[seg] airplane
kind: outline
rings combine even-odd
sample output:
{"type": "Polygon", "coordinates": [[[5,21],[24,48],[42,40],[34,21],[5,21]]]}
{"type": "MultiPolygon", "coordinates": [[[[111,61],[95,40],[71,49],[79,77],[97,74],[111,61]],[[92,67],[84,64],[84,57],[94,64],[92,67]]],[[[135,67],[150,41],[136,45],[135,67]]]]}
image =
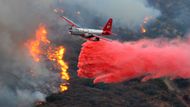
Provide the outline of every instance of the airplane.
{"type": "Polygon", "coordinates": [[[113,33],[112,32],[112,26],[113,20],[111,17],[105,25],[103,29],[101,30],[97,29],[93,29],[83,28],[76,24],[72,21],[64,16],[59,16],[63,19],[72,27],[70,28],[69,29],[69,33],[72,35],[78,35],[87,40],[94,41],[100,41],[101,39],[103,40],[112,41],[108,39],[101,36],[113,35],[117,35],[113,33]]]}

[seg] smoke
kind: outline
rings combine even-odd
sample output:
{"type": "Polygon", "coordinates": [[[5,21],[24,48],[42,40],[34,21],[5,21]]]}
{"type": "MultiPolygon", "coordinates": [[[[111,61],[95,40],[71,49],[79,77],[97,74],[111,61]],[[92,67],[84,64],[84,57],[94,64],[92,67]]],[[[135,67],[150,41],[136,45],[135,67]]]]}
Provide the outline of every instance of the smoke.
{"type": "Polygon", "coordinates": [[[178,2],[177,5],[174,6],[173,12],[170,13],[173,13],[173,17],[170,18],[174,20],[174,22],[177,22],[177,24],[181,25],[184,29],[189,30],[190,26],[189,19],[190,15],[189,10],[190,12],[189,3],[190,5],[190,1],[184,1],[182,2],[178,2]]]}
{"type": "Polygon", "coordinates": [[[130,80],[136,78],[143,77],[142,81],[146,81],[150,79],[160,78],[164,77],[168,77],[172,79],[179,78],[186,78],[184,79],[190,78],[190,44],[189,40],[176,39],[170,41],[166,39],[156,39],[152,40],[146,39],[141,40],[137,41],[122,43],[116,41],[109,42],[107,41],[103,41],[95,42],[89,41],[83,44],[82,50],[80,54],[78,66],[79,67],[78,74],[80,77],[91,78],[95,79],[94,83],[104,82],[105,83],[112,83],[125,81],[130,80]]]}
{"type": "MultiPolygon", "coordinates": [[[[146,0],[64,0],[64,2],[63,3],[70,7],[70,9],[74,8],[75,7],[80,6],[84,8],[94,15],[97,16],[103,17],[107,19],[110,17],[113,17],[115,22],[118,23],[114,25],[116,25],[128,27],[132,29],[132,28],[136,28],[140,26],[140,24],[142,24],[145,17],[150,16],[154,17],[155,18],[159,16],[161,14],[159,10],[155,9],[155,8],[150,6],[146,0]]],[[[86,13],[82,14],[85,19],[85,17],[89,18],[91,14],[84,14],[86,13]]],[[[88,20],[87,18],[86,20],[88,20]]]]}
{"type": "Polygon", "coordinates": [[[59,75],[55,73],[48,70],[45,64],[38,64],[34,63],[29,54],[26,50],[27,50],[24,44],[28,39],[35,36],[35,30],[40,23],[50,24],[53,19],[53,13],[50,7],[53,5],[53,1],[49,0],[0,0],[0,60],[0,88],[1,86],[0,95],[0,103],[1,107],[29,107],[33,105],[37,101],[45,101],[45,95],[51,94],[53,92],[58,92],[57,80],[59,75]]]}

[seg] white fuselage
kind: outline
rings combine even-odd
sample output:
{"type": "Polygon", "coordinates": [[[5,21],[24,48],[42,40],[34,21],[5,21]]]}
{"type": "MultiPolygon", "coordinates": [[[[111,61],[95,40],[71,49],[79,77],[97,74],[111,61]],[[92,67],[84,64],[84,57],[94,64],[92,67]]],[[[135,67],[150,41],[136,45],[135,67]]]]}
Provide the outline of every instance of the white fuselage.
{"type": "Polygon", "coordinates": [[[103,30],[90,29],[82,28],[72,28],[70,31],[72,35],[86,35],[84,34],[93,35],[91,34],[102,35],[103,34],[103,30]]]}

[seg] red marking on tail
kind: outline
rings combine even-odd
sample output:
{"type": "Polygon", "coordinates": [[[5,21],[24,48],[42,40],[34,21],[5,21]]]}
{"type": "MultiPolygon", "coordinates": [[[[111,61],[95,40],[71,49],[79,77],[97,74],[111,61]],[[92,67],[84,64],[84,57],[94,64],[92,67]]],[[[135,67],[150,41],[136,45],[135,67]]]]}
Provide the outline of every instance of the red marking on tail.
{"type": "Polygon", "coordinates": [[[112,27],[113,19],[111,17],[106,24],[103,29],[103,35],[111,35],[112,33],[112,27]]]}

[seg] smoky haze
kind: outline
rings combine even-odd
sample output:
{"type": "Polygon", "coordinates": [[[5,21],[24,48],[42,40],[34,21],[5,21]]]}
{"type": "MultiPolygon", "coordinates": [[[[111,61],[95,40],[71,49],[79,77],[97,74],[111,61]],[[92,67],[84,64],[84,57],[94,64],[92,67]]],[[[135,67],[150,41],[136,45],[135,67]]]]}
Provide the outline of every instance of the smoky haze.
{"type": "Polygon", "coordinates": [[[52,1],[44,0],[0,0],[0,60],[0,88],[1,86],[0,95],[0,103],[1,107],[28,107],[32,106],[34,102],[38,100],[43,101],[45,100],[45,96],[53,92],[57,92],[58,90],[57,88],[58,74],[52,72],[48,70],[46,66],[42,64],[35,64],[27,52],[24,44],[29,38],[34,37],[35,30],[40,23],[51,23],[53,18],[49,7],[53,4],[52,1]]]}
{"type": "MultiPolygon", "coordinates": [[[[115,22],[117,22],[118,23],[114,26],[126,26],[131,29],[136,28],[137,28],[142,24],[145,17],[147,16],[151,16],[155,18],[159,16],[161,14],[160,11],[150,6],[146,0],[64,0],[63,3],[73,8],[73,7],[80,6],[90,11],[94,15],[107,18],[112,17],[113,17],[115,22]]],[[[86,15],[82,17],[91,17],[86,14],[86,15]]]]}

